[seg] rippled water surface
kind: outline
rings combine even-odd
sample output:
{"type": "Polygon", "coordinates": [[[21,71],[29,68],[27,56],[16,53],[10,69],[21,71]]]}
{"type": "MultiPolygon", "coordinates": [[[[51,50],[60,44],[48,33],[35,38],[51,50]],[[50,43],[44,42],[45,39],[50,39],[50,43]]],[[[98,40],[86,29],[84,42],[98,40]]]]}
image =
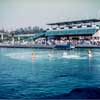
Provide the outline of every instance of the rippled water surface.
{"type": "Polygon", "coordinates": [[[6,99],[13,98],[13,99],[20,98],[24,98],[28,99],[37,98],[44,98],[50,96],[58,95],[66,93],[68,93],[72,90],[78,87],[100,87],[100,54],[99,49],[94,49],[92,50],[93,56],[90,58],[88,58],[87,53],[87,49],[83,49],[65,50],[67,51],[61,50],[52,50],[26,49],[6,49],[1,48],[0,51],[0,98],[8,98],[6,99]],[[32,52],[36,53],[34,58],[32,58],[32,52]],[[66,55],[62,55],[65,53],[66,53],[66,55]]]}

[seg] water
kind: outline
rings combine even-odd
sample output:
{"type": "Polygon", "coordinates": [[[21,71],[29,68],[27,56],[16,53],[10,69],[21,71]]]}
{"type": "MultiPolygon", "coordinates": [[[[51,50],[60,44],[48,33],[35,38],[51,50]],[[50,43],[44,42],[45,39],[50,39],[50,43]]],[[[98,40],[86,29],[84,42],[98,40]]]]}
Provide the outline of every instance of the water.
{"type": "Polygon", "coordinates": [[[94,49],[92,50],[93,54],[93,57],[92,58],[88,58],[87,53],[87,49],[83,49],[65,50],[67,51],[61,50],[45,50],[33,49],[35,50],[29,49],[5,49],[1,48],[0,51],[0,98],[3,99],[23,99],[44,98],[50,96],[60,95],[61,94],[68,93],[72,90],[79,87],[100,87],[100,54],[99,49],[94,49]],[[32,58],[32,52],[36,53],[34,58],[32,58]],[[65,56],[63,56],[64,51],[65,52],[68,54],[65,56]]]}

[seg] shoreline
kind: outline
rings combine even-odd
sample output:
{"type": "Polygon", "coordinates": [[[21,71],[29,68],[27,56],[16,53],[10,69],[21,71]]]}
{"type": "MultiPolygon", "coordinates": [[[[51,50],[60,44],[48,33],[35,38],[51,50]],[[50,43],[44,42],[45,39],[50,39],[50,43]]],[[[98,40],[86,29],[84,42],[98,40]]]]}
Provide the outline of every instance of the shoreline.
{"type": "MultiPolygon", "coordinates": [[[[0,43],[0,48],[29,48],[42,49],[58,49],[56,48],[55,47],[54,45],[15,45],[3,44],[1,45],[0,43]]],[[[78,45],[74,47],[77,48],[100,48],[100,46],[92,45],[87,46],[89,45],[78,45]]],[[[75,49],[73,48],[64,48],[66,49],[75,49]]],[[[57,48],[59,49],[63,49],[63,48],[57,48]]]]}

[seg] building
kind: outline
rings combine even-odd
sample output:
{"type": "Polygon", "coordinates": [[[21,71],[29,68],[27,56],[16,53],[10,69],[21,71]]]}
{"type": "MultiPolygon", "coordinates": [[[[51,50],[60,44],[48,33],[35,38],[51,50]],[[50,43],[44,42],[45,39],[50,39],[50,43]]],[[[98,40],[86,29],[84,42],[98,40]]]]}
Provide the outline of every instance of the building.
{"type": "Polygon", "coordinates": [[[45,35],[47,38],[62,39],[60,38],[65,37],[67,39],[89,39],[91,38],[93,34],[97,32],[98,29],[99,31],[100,26],[99,28],[99,24],[100,20],[98,19],[90,19],[86,20],[81,20],[73,21],[61,22],[46,24],[50,26],[50,27],[45,34],[45,35]]]}
{"type": "MultiPolygon", "coordinates": [[[[18,41],[23,40],[27,41],[32,40],[41,39],[41,38],[45,40],[42,41],[46,41],[44,42],[51,40],[59,40],[57,41],[64,40],[70,40],[68,41],[75,40],[75,41],[78,40],[76,41],[81,40],[90,40],[94,34],[95,33],[100,29],[100,20],[98,19],[89,19],[85,20],[80,20],[72,21],[62,22],[52,23],[46,24],[50,27],[44,32],[33,34],[14,34],[14,37],[13,35],[11,40],[13,41],[13,44],[16,39],[18,41]]],[[[1,37],[1,40],[5,39],[4,38],[5,33],[0,33],[1,37]]],[[[42,40],[38,40],[40,41],[42,40]]]]}

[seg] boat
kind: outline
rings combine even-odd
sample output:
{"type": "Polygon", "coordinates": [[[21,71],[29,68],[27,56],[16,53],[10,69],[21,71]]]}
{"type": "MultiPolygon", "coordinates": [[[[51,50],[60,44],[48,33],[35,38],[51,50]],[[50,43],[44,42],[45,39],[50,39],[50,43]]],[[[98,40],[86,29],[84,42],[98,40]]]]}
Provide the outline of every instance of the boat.
{"type": "Polygon", "coordinates": [[[69,43],[70,44],[58,44],[54,46],[54,49],[61,49],[65,50],[68,49],[72,49],[76,47],[74,46],[69,43]]]}

